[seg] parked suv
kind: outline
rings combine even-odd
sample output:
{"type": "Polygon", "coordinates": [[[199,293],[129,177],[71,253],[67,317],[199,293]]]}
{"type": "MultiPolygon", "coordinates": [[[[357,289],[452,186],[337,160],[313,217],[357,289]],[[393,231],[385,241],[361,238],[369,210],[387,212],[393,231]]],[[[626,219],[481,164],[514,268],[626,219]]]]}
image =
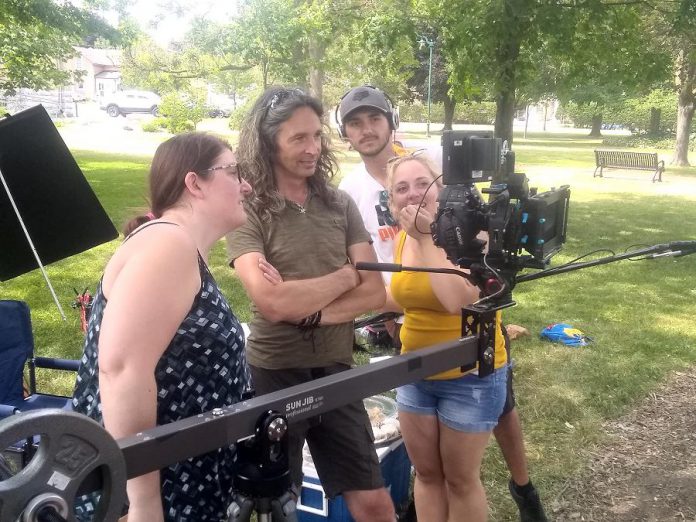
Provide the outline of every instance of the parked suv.
{"type": "Polygon", "coordinates": [[[161,99],[157,94],[148,91],[128,90],[118,91],[112,95],[101,99],[100,104],[100,108],[106,111],[109,116],[114,117],[131,113],[148,113],[157,115],[161,99]]]}
{"type": "Polygon", "coordinates": [[[229,109],[221,107],[208,107],[207,112],[208,117],[213,118],[229,118],[232,111],[229,109]]]}

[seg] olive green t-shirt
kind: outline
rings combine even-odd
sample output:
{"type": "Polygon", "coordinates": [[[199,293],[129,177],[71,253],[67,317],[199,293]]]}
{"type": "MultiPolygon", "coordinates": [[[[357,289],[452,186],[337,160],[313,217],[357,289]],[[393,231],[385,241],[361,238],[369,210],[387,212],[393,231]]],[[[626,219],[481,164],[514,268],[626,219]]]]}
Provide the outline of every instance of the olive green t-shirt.
{"type": "MultiPolygon", "coordinates": [[[[348,260],[348,247],[361,242],[370,242],[370,235],[366,230],[359,212],[351,197],[341,191],[337,191],[337,204],[335,208],[326,205],[319,196],[311,194],[303,208],[287,200],[285,209],[268,222],[262,221],[254,212],[247,209],[247,223],[227,236],[227,248],[230,265],[241,255],[252,252],[259,252],[278,270],[284,280],[299,280],[320,277],[340,269],[348,260]]],[[[353,322],[323,326],[304,333],[293,325],[285,322],[272,322],[265,318],[252,302],[253,319],[250,324],[251,332],[247,341],[247,359],[250,364],[267,369],[281,369],[321,367],[337,363],[352,364],[353,336],[353,322]]]]}

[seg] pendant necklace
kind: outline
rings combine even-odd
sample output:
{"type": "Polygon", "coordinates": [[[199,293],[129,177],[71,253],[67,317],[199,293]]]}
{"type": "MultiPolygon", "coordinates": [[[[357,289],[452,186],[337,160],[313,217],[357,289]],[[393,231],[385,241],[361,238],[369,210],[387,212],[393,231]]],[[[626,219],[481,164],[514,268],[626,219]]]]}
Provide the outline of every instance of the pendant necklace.
{"type": "MultiPolygon", "coordinates": [[[[288,200],[291,204],[294,207],[298,210],[300,214],[306,214],[307,212],[307,208],[302,204],[292,200],[288,200]]],[[[305,196],[304,202],[306,205],[308,198],[309,200],[309,195],[305,196]]]]}
{"type": "Polygon", "coordinates": [[[294,208],[301,214],[306,214],[307,210],[305,206],[301,204],[291,200],[288,200],[288,203],[294,208]]]}

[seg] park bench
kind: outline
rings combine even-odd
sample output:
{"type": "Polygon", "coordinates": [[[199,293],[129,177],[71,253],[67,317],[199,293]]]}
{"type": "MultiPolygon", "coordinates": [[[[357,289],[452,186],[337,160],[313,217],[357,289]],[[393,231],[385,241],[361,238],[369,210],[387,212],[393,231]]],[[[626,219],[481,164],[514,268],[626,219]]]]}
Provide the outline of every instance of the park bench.
{"type": "Polygon", "coordinates": [[[606,150],[595,150],[596,168],[592,177],[603,177],[603,169],[608,168],[627,169],[644,170],[653,171],[653,176],[652,181],[662,181],[662,174],[665,168],[663,160],[658,160],[658,155],[655,153],[631,152],[606,150]]]}

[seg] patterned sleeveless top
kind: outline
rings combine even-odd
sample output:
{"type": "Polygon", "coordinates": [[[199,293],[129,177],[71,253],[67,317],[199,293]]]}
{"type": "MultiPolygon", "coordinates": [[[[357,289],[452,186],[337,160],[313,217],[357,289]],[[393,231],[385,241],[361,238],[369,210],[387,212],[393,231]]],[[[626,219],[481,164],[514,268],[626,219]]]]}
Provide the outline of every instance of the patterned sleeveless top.
{"type": "MultiPolygon", "coordinates": [[[[198,258],[201,280],[201,287],[190,310],[156,366],[155,375],[157,386],[157,424],[161,425],[239,402],[251,386],[244,350],[245,340],[241,325],[232,312],[200,254],[198,258]]],[[[161,489],[165,521],[194,521],[221,520],[226,518],[226,509],[231,500],[231,494],[235,449],[233,445],[190,459],[161,470],[161,489]]],[[[107,302],[100,281],[94,298],[84,348],[72,401],[74,410],[103,424],[99,386],[98,347],[100,327],[107,302]]],[[[91,520],[91,515],[96,507],[92,499],[84,501],[76,507],[77,520],[91,520]]],[[[151,225],[172,223],[155,222],[151,225]]]]}

